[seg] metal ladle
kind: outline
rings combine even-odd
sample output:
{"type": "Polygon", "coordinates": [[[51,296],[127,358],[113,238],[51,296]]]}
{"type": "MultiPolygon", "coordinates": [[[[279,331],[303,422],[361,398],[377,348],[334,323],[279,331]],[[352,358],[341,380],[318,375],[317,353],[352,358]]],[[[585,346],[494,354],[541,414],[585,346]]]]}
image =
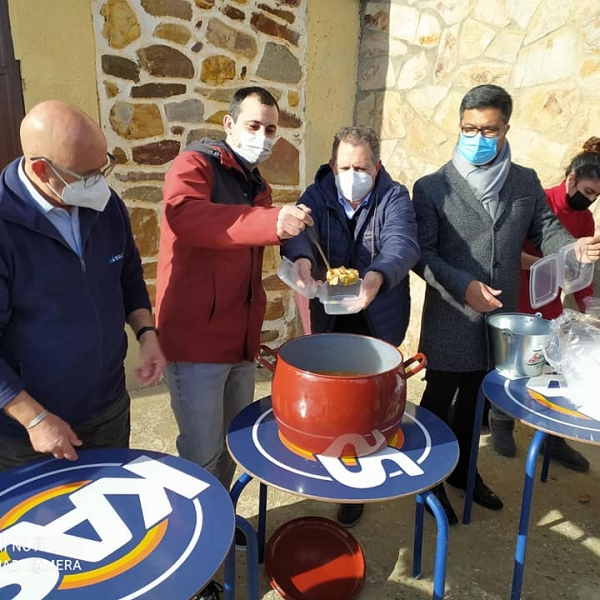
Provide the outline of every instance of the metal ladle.
{"type": "Polygon", "coordinates": [[[320,244],[318,234],[314,227],[315,226],[307,226],[306,229],[307,234],[311,242],[315,245],[319,252],[323,260],[328,271],[330,271],[331,267],[329,262],[320,244]]]}

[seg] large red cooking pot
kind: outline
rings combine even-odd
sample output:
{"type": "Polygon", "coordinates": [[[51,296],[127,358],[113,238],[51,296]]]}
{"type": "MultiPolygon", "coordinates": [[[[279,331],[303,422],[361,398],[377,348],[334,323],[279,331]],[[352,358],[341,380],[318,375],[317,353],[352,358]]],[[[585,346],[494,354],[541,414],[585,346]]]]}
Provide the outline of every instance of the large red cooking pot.
{"type": "Polygon", "coordinates": [[[332,456],[365,456],[382,449],[397,433],[404,412],[406,400],[406,380],[426,366],[426,357],[422,354],[417,354],[405,362],[399,349],[388,343],[368,336],[338,333],[304,335],[284,343],[276,353],[263,345],[262,350],[276,356],[275,367],[263,358],[260,362],[274,371],[272,383],[272,405],[280,436],[288,447],[313,454],[332,456]]]}

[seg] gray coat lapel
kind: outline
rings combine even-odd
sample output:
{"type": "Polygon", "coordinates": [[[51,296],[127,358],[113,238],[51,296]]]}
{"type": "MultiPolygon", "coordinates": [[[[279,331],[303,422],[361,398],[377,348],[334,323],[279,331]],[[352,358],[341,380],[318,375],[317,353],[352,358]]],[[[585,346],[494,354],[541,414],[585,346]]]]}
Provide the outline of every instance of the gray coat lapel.
{"type": "Polygon", "coordinates": [[[458,171],[451,161],[447,163],[448,177],[452,186],[454,191],[458,193],[464,203],[468,205],[480,215],[492,221],[492,218],[483,205],[475,196],[472,191],[467,182],[464,178],[458,171]]]}

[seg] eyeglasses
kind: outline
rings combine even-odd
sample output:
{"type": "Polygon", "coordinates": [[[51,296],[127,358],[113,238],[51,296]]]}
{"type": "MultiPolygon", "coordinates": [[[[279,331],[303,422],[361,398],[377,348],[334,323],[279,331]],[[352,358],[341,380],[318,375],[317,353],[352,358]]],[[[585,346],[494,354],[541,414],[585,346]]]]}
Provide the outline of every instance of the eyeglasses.
{"type": "Polygon", "coordinates": [[[501,136],[502,128],[493,126],[489,127],[484,127],[480,128],[473,126],[469,125],[467,126],[461,126],[460,129],[463,135],[470,138],[475,136],[479,133],[486,138],[496,138],[501,136]]]}
{"type": "Polygon", "coordinates": [[[31,161],[38,160],[43,160],[50,166],[64,183],[67,185],[69,184],[57,173],[57,169],[83,182],[83,186],[87,189],[97,184],[101,178],[106,177],[112,172],[116,164],[116,157],[110,153],[107,153],[107,164],[102,168],[97,171],[87,175],[81,175],[70,170],[58,164],[43,156],[34,156],[30,158],[31,161]]]}

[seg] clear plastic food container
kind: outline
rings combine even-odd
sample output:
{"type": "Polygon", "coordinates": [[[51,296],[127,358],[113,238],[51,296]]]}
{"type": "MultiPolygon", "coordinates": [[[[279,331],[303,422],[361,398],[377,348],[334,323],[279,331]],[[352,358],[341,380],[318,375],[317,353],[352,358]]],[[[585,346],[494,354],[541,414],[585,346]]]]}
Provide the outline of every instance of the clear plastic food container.
{"type": "Polygon", "coordinates": [[[353,314],[359,312],[358,299],[361,291],[362,279],[359,279],[351,285],[331,285],[327,283],[323,283],[320,287],[318,297],[324,306],[325,312],[330,315],[353,314]]]}
{"type": "Polygon", "coordinates": [[[359,312],[358,300],[361,292],[362,279],[359,279],[351,285],[331,285],[325,282],[317,282],[313,280],[305,287],[301,287],[296,283],[296,279],[293,275],[293,262],[284,257],[277,269],[277,274],[282,281],[297,293],[310,299],[317,297],[324,306],[324,309],[327,314],[335,315],[352,314],[359,312]]]}
{"type": "Polygon", "coordinates": [[[594,263],[583,263],[578,260],[575,251],[576,242],[562,247],[556,254],[547,255],[535,262],[530,268],[530,301],[532,308],[539,308],[549,303],[557,297],[561,288],[568,295],[587,287],[592,283],[594,272],[594,263]]]}

